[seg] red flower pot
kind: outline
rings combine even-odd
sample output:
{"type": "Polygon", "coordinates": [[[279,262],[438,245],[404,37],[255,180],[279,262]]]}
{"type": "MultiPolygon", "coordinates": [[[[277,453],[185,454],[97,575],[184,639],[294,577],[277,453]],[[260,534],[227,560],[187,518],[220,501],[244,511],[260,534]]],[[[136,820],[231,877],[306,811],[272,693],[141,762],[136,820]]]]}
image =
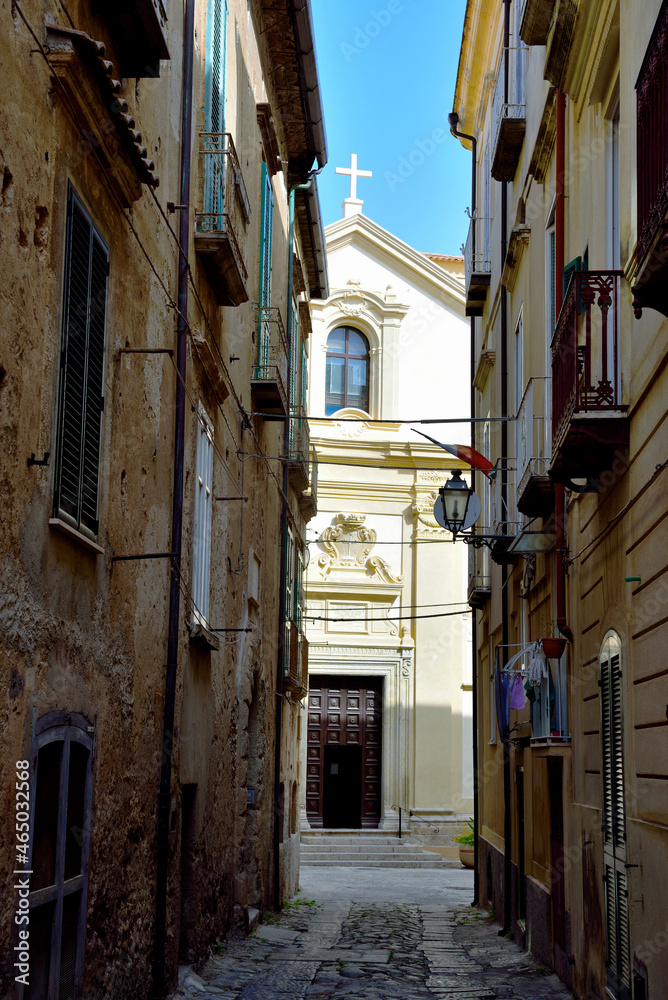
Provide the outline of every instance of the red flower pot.
{"type": "Polygon", "coordinates": [[[541,638],[540,642],[543,652],[547,658],[560,658],[565,649],[566,641],[564,638],[545,637],[547,638],[541,638]]]}

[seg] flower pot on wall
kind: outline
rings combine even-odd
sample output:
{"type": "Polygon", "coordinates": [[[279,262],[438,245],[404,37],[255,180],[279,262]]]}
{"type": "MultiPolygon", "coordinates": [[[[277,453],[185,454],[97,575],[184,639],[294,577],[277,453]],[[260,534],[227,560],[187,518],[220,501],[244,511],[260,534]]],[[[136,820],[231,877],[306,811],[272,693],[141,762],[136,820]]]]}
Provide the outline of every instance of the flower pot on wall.
{"type": "Polygon", "coordinates": [[[474,867],[474,846],[459,846],[459,857],[460,861],[464,867],[470,868],[474,867]]]}
{"type": "Polygon", "coordinates": [[[564,651],[566,644],[566,640],[562,638],[545,637],[540,639],[541,648],[544,654],[547,658],[560,658],[564,651]]]}

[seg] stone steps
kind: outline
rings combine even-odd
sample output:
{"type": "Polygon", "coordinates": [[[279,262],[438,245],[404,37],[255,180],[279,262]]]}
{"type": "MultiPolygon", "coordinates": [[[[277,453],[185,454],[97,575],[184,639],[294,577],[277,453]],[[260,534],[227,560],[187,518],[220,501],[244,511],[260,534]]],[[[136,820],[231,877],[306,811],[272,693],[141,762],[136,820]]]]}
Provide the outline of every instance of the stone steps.
{"type": "Polygon", "coordinates": [[[384,834],[373,831],[304,831],[301,836],[300,864],[317,867],[330,866],[405,868],[440,868],[459,867],[459,863],[448,860],[435,853],[422,849],[421,845],[400,840],[397,834],[384,834]]]}

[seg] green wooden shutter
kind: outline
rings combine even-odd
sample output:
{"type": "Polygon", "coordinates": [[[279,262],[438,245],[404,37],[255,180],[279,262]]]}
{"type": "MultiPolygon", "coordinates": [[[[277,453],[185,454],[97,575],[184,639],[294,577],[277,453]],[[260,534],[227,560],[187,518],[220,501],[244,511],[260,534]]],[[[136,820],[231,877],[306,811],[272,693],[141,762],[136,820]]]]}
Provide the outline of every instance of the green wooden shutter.
{"type": "Polygon", "coordinates": [[[258,323],[258,365],[266,365],[268,361],[270,337],[269,310],[271,303],[272,253],[273,219],[273,192],[270,175],[266,165],[263,161],[262,166],[261,234],[260,263],[260,273],[258,303],[260,308],[258,323]]]}
{"type": "Polygon", "coordinates": [[[59,401],[58,451],[56,475],[55,516],[66,514],[78,528],[83,526],[94,534],[98,532],[98,496],[106,305],[108,270],[108,251],[71,188],[68,197],[68,214],[59,401]]]}
{"type": "MultiPolygon", "coordinates": [[[[227,0],[208,0],[207,17],[207,37],[205,61],[205,132],[213,134],[204,139],[206,149],[223,149],[222,135],[225,131],[225,99],[227,32],[227,21],[228,9],[227,0]]],[[[204,213],[219,217],[206,222],[206,229],[222,229],[221,217],[224,210],[224,187],[225,157],[221,152],[205,156],[204,171],[204,213]]]]}

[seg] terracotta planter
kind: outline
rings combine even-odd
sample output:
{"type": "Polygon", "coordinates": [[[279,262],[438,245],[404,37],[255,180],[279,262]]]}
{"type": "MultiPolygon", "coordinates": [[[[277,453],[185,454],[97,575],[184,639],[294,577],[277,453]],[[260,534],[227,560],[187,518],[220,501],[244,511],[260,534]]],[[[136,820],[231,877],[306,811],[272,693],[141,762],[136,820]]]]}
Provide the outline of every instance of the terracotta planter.
{"type": "Polygon", "coordinates": [[[564,651],[566,644],[566,640],[562,638],[545,637],[547,638],[541,638],[540,642],[543,652],[547,658],[560,658],[564,651]]]}
{"type": "Polygon", "coordinates": [[[474,850],[473,846],[459,846],[459,857],[460,861],[464,867],[470,868],[474,868],[474,850]]]}

